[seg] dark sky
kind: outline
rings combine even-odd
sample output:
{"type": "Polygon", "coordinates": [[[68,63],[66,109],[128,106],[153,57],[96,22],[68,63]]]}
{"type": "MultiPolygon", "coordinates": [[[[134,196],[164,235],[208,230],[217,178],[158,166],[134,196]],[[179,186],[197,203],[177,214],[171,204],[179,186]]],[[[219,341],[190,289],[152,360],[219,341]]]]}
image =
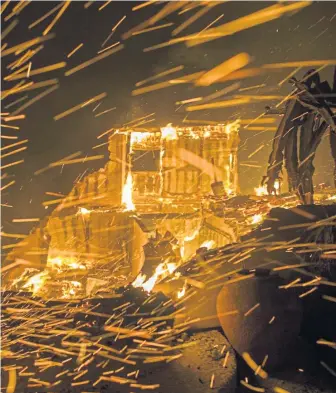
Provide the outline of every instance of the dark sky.
{"type": "MultiPolygon", "coordinates": [[[[96,139],[98,135],[114,126],[156,111],[156,125],[164,125],[170,122],[179,124],[186,114],[182,107],[177,113],[174,102],[199,96],[205,96],[233,83],[215,84],[208,88],[195,87],[191,85],[176,86],[135,97],[130,96],[135,83],[161,71],[183,64],[185,68],[180,75],[208,69],[241,52],[246,52],[255,59],[250,67],[257,67],[265,63],[307,60],[334,59],[336,52],[336,2],[317,2],[293,15],[288,14],[274,21],[192,48],[187,48],[183,43],[143,54],[144,48],[169,40],[171,31],[197,10],[193,10],[180,15],[176,13],[158,23],[174,22],[174,26],[133,37],[125,41],[123,50],[71,76],[64,76],[64,71],[95,56],[114,25],[125,15],[127,16],[106,46],[120,40],[122,34],[158,11],[164,5],[156,4],[134,12],[131,8],[140,3],[113,1],[102,11],[97,10],[104,2],[96,2],[86,10],[83,2],[71,2],[70,7],[51,31],[57,34],[54,39],[45,43],[43,50],[33,57],[33,69],[63,61],[68,63],[66,68],[32,77],[34,82],[54,78],[59,78],[60,88],[25,111],[26,119],[20,121],[20,139],[29,139],[29,148],[24,152],[10,158],[1,165],[24,157],[25,162],[7,172],[16,176],[16,184],[3,193],[2,202],[12,204],[13,208],[3,208],[3,228],[9,232],[21,232],[29,228],[29,224],[12,224],[12,218],[40,217],[47,213],[41,205],[46,198],[45,191],[68,193],[78,175],[86,169],[92,171],[104,165],[104,160],[90,163],[65,166],[61,174],[58,167],[34,177],[34,172],[54,161],[78,151],[89,155],[106,153],[106,147],[92,151],[92,146],[105,141],[96,139]],[[99,109],[104,110],[116,106],[116,110],[96,118],[92,112],[93,106],[89,106],[58,121],[53,120],[54,116],[103,92],[108,93],[99,109]],[[68,60],[66,55],[82,41],[84,46],[68,60]]],[[[246,161],[248,155],[264,142],[268,145],[253,157],[262,168],[240,167],[240,182],[242,191],[248,192],[258,185],[267,163],[273,132],[241,131],[240,161],[246,161]]],[[[34,1],[19,14],[19,24],[5,39],[9,47],[40,35],[51,20],[53,15],[30,31],[27,26],[59,3],[34,1]]],[[[216,25],[230,21],[275,3],[264,2],[229,2],[218,5],[183,32],[180,36],[200,31],[224,12],[224,17],[216,25]]],[[[272,101],[242,106],[235,108],[210,110],[191,113],[190,119],[226,120],[230,117],[253,118],[259,115],[265,106],[277,103],[272,101]]],[[[291,89],[287,83],[278,89],[277,84],[293,69],[284,69],[279,72],[243,80],[241,88],[266,83],[268,88],[276,88],[272,92],[252,91],[256,94],[287,95],[291,89]]],[[[317,182],[330,180],[332,168],[328,144],[324,142],[315,161],[317,182]]],[[[6,66],[16,58],[11,55],[2,59],[2,76],[6,75],[6,66]]],[[[332,81],[332,66],[322,71],[322,77],[332,81]]],[[[8,97],[2,103],[3,107],[26,93],[8,97]]],[[[30,99],[44,90],[28,91],[30,99]]],[[[1,16],[8,15],[15,2],[1,16]]],[[[6,89],[14,84],[2,85],[6,89]]]]}

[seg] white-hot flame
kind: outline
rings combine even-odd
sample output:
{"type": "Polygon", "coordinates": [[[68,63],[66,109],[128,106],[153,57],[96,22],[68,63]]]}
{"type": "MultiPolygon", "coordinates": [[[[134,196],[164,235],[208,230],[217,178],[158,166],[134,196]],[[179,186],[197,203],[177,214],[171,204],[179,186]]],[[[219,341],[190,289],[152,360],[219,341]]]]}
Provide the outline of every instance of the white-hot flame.
{"type": "Polygon", "coordinates": [[[74,296],[78,294],[78,292],[82,286],[82,285],[80,282],[76,281],[66,281],[65,283],[64,281],[64,286],[62,288],[63,295],[62,298],[69,298],[74,296]]]}
{"type": "Polygon", "coordinates": [[[172,125],[170,122],[166,127],[162,127],[161,130],[161,135],[162,139],[171,140],[176,140],[178,136],[177,137],[177,132],[176,128],[172,127],[172,125]]]}
{"type": "MultiPolygon", "coordinates": [[[[263,185],[265,186],[260,186],[254,189],[256,196],[262,196],[269,195],[269,194],[267,190],[267,185],[263,185]]],[[[275,180],[274,185],[274,189],[276,190],[276,194],[278,194],[280,189],[280,182],[279,180],[275,180]]]]}
{"type": "Polygon", "coordinates": [[[43,271],[29,278],[26,283],[21,287],[32,291],[34,295],[39,291],[44,284],[46,280],[47,280],[49,276],[48,276],[47,272],[43,271]]]}
{"type": "Polygon", "coordinates": [[[186,291],[187,288],[186,283],[185,283],[182,289],[177,292],[177,298],[179,299],[183,297],[185,295],[186,291]]]}
{"type": "Polygon", "coordinates": [[[262,222],[263,220],[263,215],[261,214],[256,214],[252,216],[251,221],[252,224],[257,224],[262,222]]]}
{"type": "Polygon", "coordinates": [[[158,265],[155,270],[154,274],[146,281],[146,275],[140,273],[132,284],[133,287],[141,287],[147,292],[151,292],[157,282],[172,274],[176,269],[178,265],[174,263],[164,262],[158,265]]]}
{"type": "Polygon", "coordinates": [[[204,248],[202,247],[209,249],[207,250],[215,248],[216,244],[214,240],[206,240],[208,241],[204,241],[201,245],[200,248],[204,248]]]}
{"type": "Polygon", "coordinates": [[[150,138],[151,134],[150,132],[141,132],[133,131],[135,132],[131,132],[130,143],[131,147],[136,143],[140,143],[144,141],[149,138],[150,138]]]}
{"type": "Polygon", "coordinates": [[[123,188],[122,195],[122,203],[125,207],[125,211],[133,211],[135,210],[135,206],[133,202],[133,183],[132,174],[130,171],[127,176],[127,178],[123,188]]]}
{"type": "Polygon", "coordinates": [[[260,186],[256,188],[254,188],[254,189],[256,196],[261,196],[268,195],[267,188],[267,187],[265,184],[264,186],[260,186]]]}
{"type": "Polygon", "coordinates": [[[78,214],[85,215],[89,215],[91,212],[92,211],[88,209],[83,207],[80,207],[78,211],[78,214]]]}
{"type": "Polygon", "coordinates": [[[232,132],[238,132],[239,130],[240,124],[240,120],[238,119],[233,122],[225,125],[225,132],[226,134],[230,134],[232,132]]]}
{"type": "Polygon", "coordinates": [[[48,258],[47,265],[48,268],[49,266],[52,270],[56,270],[60,271],[68,269],[78,270],[82,270],[86,269],[86,266],[80,263],[76,258],[72,257],[63,257],[57,256],[59,257],[48,258]]]}

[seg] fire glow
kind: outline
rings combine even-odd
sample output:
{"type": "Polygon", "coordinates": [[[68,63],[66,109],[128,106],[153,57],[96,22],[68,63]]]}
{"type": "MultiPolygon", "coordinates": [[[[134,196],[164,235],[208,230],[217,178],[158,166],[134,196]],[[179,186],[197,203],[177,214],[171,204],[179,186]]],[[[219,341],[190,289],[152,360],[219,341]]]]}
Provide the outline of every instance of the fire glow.
{"type": "Polygon", "coordinates": [[[132,284],[132,286],[136,288],[140,287],[142,288],[147,292],[151,292],[156,284],[160,281],[174,272],[178,266],[176,263],[164,262],[158,265],[155,270],[154,274],[147,280],[145,279],[147,278],[145,274],[140,273],[132,284]]]}
{"type": "Polygon", "coordinates": [[[129,172],[122,192],[122,203],[125,207],[125,211],[133,211],[135,210],[135,206],[133,202],[133,181],[132,174],[133,173],[129,172]]]}

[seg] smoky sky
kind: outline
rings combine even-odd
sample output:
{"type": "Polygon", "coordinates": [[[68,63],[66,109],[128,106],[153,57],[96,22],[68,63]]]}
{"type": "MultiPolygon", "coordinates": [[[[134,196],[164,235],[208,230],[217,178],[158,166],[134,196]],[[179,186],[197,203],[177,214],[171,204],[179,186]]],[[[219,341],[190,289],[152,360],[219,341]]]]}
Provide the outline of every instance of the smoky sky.
{"type": "MultiPolygon", "coordinates": [[[[254,59],[250,66],[257,67],[269,63],[308,60],[335,59],[336,33],[336,4],[332,2],[316,2],[300,11],[256,27],[188,49],[183,43],[144,53],[142,49],[167,41],[171,38],[171,31],[197,11],[192,10],[180,15],[176,12],[158,23],[173,22],[173,26],[133,37],[123,42],[124,49],[71,76],[65,76],[63,72],[95,56],[114,25],[126,14],[125,19],[104,47],[121,40],[121,35],[154,14],[163,6],[160,2],[134,12],[131,8],[140,3],[113,1],[102,10],[97,10],[104,2],[95,2],[86,10],[83,2],[73,2],[52,30],[56,37],[44,43],[44,48],[32,59],[32,69],[63,61],[67,62],[66,68],[30,78],[35,82],[58,77],[60,88],[27,109],[25,119],[16,123],[20,125],[19,140],[29,139],[28,149],[15,159],[24,159],[24,163],[7,172],[15,177],[16,183],[2,194],[2,203],[9,203],[14,208],[2,208],[2,226],[7,231],[15,233],[29,229],[29,225],[10,223],[13,218],[40,217],[50,213],[51,208],[46,210],[41,206],[47,191],[67,194],[71,189],[76,178],[85,171],[89,173],[104,165],[108,158],[106,146],[94,151],[92,147],[107,140],[96,138],[102,132],[136,118],[155,112],[155,125],[163,126],[168,123],[180,124],[188,113],[188,119],[220,121],[236,118],[254,118],[263,112],[265,105],[275,105],[278,101],[263,102],[230,108],[187,113],[184,106],[177,110],[176,102],[194,97],[205,96],[232,84],[232,82],[216,84],[206,88],[189,85],[179,85],[134,97],[130,95],[136,83],[157,73],[179,65],[186,67],[177,76],[208,69],[241,52],[246,52],[254,59]],[[105,160],[54,168],[35,177],[34,172],[52,162],[78,151],[88,155],[105,154],[105,160]],[[98,109],[102,111],[114,107],[118,109],[94,118],[93,106],[88,106],[58,121],[53,120],[54,116],[103,92],[108,94],[98,109]],[[85,45],[68,60],[67,54],[81,43],[85,45]]],[[[265,170],[274,132],[257,132],[241,130],[240,137],[239,159],[241,163],[248,161],[248,155],[265,143],[264,148],[249,160],[261,168],[239,167],[241,192],[250,192],[258,185],[265,170]]],[[[53,16],[31,29],[27,27],[59,3],[35,0],[18,15],[19,23],[2,44],[7,43],[9,47],[41,35],[53,16]]],[[[224,14],[216,26],[276,3],[264,2],[227,2],[218,5],[182,32],[180,36],[200,31],[219,16],[224,14]]],[[[286,69],[241,81],[242,88],[266,83],[266,90],[252,90],[253,94],[287,95],[291,89],[290,84],[277,85],[292,69],[286,69]]],[[[328,142],[324,141],[315,160],[316,173],[314,182],[327,182],[331,180],[332,165],[328,142]]],[[[27,93],[30,99],[41,92],[33,90],[3,99],[1,109],[27,93]]],[[[16,58],[12,55],[2,58],[1,68],[3,77],[8,73],[7,66],[16,58]]],[[[327,67],[321,73],[322,78],[332,82],[333,67],[327,67]]],[[[9,14],[15,3],[2,14],[2,19],[9,14]]],[[[3,90],[14,85],[3,82],[3,90]]],[[[297,76],[302,76],[308,69],[302,69],[297,76]]],[[[2,22],[2,30],[11,22],[2,22]]],[[[3,140],[3,145],[11,143],[3,140]]],[[[2,164],[15,160],[12,158],[2,164]]],[[[20,104],[10,109],[16,109],[20,104]]]]}

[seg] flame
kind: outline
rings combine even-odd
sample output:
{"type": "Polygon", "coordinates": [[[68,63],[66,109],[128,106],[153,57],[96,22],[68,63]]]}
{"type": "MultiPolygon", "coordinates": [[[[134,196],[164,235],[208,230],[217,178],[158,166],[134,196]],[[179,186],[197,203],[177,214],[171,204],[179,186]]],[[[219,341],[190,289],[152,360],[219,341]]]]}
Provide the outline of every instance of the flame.
{"type": "Polygon", "coordinates": [[[124,211],[134,211],[135,209],[135,205],[134,205],[132,196],[133,192],[133,181],[132,174],[133,173],[129,172],[122,192],[122,203],[125,207],[124,211]]]}
{"type": "Polygon", "coordinates": [[[82,269],[86,269],[86,266],[80,263],[76,258],[72,257],[62,257],[58,256],[53,258],[48,258],[47,265],[47,267],[49,267],[53,270],[57,269],[55,270],[61,271],[67,269],[71,269],[75,270],[82,269]]]}
{"type": "Polygon", "coordinates": [[[151,277],[146,281],[145,282],[146,277],[147,276],[140,273],[132,284],[133,287],[141,287],[147,292],[151,292],[157,282],[172,274],[176,269],[178,264],[166,262],[161,262],[156,268],[154,273],[152,277],[151,277]]]}
{"type": "Polygon", "coordinates": [[[82,285],[80,282],[76,281],[63,281],[64,285],[62,288],[63,295],[62,298],[69,298],[77,295],[82,285]]]}
{"type": "Polygon", "coordinates": [[[146,275],[140,273],[133,282],[132,284],[134,288],[141,287],[143,285],[146,279],[146,275]]]}
{"type": "Polygon", "coordinates": [[[261,214],[256,214],[252,216],[251,219],[251,224],[257,224],[263,221],[263,215],[261,214]]]}
{"type": "Polygon", "coordinates": [[[267,187],[265,184],[264,186],[260,186],[256,188],[254,188],[254,189],[256,196],[261,196],[268,195],[267,188],[267,187]]]}
{"type": "Polygon", "coordinates": [[[177,298],[179,299],[183,297],[185,295],[187,287],[186,285],[186,281],[182,289],[177,292],[177,298]]]}
{"type": "Polygon", "coordinates": [[[215,248],[216,244],[214,240],[206,240],[208,241],[204,241],[201,245],[200,248],[206,247],[208,250],[211,249],[215,248]]]}
{"type": "Polygon", "coordinates": [[[150,132],[142,132],[134,131],[136,132],[131,132],[130,143],[131,147],[136,143],[140,143],[144,141],[149,138],[150,138],[151,134],[150,132]]]}
{"type": "Polygon", "coordinates": [[[232,133],[233,132],[237,132],[239,131],[240,123],[240,119],[238,119],[233,122],[225,125],[225,133],[228,134],[232,133]]]}
{"type": "Polygon", "coordinates": [[[88,215],[91,213],[91,210],[89,210],[83,207],[82,207],[78,210],[77,214],[88,215]]]}
{"type": "MultiPolygon", "coordinates": [[[[256,196],[262,196],[269,195],[269,194],[267,190],[267,185],[263,185],[265,186],[260,186],[254,189],[256,196]]],[[[274,189],[276,190],[276,194],[278,194],[280,189],[280,182],[279,180],[275,180],[274,185],[274,189]]]]}
{"type": "Polygon", "coordinates": [[[172,125],[170,122],[166,127],[162,127],[161,130],[161,135],[162,139],[171,140],[176,140],[177,138],[177,132],[176,128],[172,127],[172,125]]]}
{"type": "Polygon", "coordinates": [[[45,282],[49,277],[47,272],[45,271],[43,271],[29,278],[26,283],[21,287],[32,291],[33,295],[37,295],[35,294],[41,289],[45,282]]]}

